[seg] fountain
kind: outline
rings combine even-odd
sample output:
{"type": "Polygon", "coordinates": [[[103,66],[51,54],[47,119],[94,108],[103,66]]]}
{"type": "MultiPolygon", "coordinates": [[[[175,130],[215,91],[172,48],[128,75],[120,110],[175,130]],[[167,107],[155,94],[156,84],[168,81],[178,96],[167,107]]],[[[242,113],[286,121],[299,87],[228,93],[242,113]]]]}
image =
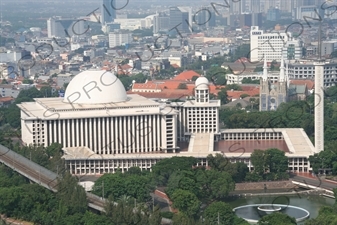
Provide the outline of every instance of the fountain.
{"type": "Polygon", "coordinates": [[[270,214],[274,212],[278,212],[286,214],[291,217],[295,217],[297,223],[305,220],[306,219],[310,216],[310,213],[306,210],[302,208],[294,206],[289,205],[277,204],[250,204],[252,205],[247,205],[234,208],[233,211],[235,212],[237,216],[242,218],[249,222],[250,223],[256,223],[265,215],[270,214]]]}

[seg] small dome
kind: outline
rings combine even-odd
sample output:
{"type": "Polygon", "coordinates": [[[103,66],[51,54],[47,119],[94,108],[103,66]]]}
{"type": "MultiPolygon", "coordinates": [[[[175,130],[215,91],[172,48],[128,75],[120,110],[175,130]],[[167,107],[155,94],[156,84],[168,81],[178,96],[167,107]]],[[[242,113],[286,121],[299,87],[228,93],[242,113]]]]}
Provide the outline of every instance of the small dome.
{"type": "Polygon", "coordinates": [[[200,88],[204,89],[205,87],[208,88],[209,82],[207,78],[203,76],[199,77],[198,80],[197,78],[195,82],[195,86],[196,88],[200,88]]]}
{"type": "Polygon", "coordinates": [[[123,85],[119,79],[115,75],[110,72],[103,70],[96,71],[88,70],[80,73],[73,78],[67,87],[64,97],[63,102],[75,104],[101,104],[122,102],[127,100],[127,96],[126,91],[123,85]]]}

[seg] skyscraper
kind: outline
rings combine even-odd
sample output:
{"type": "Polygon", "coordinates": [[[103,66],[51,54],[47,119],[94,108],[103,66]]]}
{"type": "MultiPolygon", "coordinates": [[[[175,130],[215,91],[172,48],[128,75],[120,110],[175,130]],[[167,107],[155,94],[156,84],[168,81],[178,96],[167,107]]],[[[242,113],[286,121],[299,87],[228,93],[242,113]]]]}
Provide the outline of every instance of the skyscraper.
{"type": "Polygon", "coordinates": [[[190,28],[189,23],[191,26],[190,16],[189,12],[186,10],[176,7],[171,7],[170,10],[170,24],[171,30],[177,32],[178,29],[179,33],[188,33],[190,32],[190,28]]]}
{"type": "Polygon", "coordinates": [[[103,24],[110,23],[114,21],[115,18],[116,20],[116,5],[115,1],[117,0],[102,0],[102,4],[100,9],[101,13],[101,21],[99,21],[103,24]]]}

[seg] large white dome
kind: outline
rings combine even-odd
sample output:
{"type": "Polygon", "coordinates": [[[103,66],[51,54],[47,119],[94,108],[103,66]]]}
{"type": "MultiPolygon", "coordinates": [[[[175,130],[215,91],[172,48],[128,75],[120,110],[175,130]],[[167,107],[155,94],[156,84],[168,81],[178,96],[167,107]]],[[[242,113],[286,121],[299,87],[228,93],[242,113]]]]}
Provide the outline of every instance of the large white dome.
{"type": "Polygon", "coordinates": [[[122,83],[115,75],[110,72],[104,70],[94,71],[89,70],[80,73],[73,78],[67,87],[63,101],[67,103],[78,104],[98,104],[113,103],[122,102],[127,100],[127,96],[126,91],[122,83]]]}
{"type": "Polygon", "coordinates": [[[195,82],[195,88],[199,88],[200,90],[200,88],[205,89],[203,88],[208,88],[209,82],[207,78],[203,76],[202,76],[198,78],[197,78],[195,82]]]}

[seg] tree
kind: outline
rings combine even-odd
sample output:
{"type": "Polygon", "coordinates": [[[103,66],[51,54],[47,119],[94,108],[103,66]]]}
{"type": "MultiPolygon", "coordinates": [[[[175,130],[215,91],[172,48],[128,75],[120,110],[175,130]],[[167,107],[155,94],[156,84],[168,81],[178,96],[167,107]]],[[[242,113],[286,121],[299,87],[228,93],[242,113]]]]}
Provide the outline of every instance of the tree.
{"type": "Polygon", "coordinates": [[[24,84],[33,84],[33,80],[31,80],[27,78],[26,78],[21,82],[24,84]]]}
{"type": "Polygon", "coordinates": [[[221,101],[221,104],[226,104],[230,101],[228,99],[227,90],[224,88],[222,88],[221,91],[219,91],[217,95],[219,100],[221,101]]]}
{"type": "Polygon", "coordinates": [[[268,165],[268,168],[271,173],[282,173],[287,171],[288,169],[288,159],[286,155],[285,157],[285,152],[275,148],[271,148],[273,149],[269,149],[264,152],[265,156],[266,163],[264,164],[268,165]]]}
{"type": "Polygon", "coordinates": [[[204,215],[205,220],[209,222],[211,224],[216,224],[219,222],[223,225],[232,225],[235,215],[231,207],[227,203],[221,202],[215,202],[211,204],[205,209],[203,216],[204,215]]]}
{"type": "Polygon", "coordinates": [[[195,80],[199,78],[199,76],[193,76],[192,79],[192,81],[197,81],[195,80]]]}
{"type": "Polygon", "coordinates": [[[172,173],[176,171],[188,170],[192,170],[192,166],[196,165],[198,161],[199,160],[193,157],[171,157],[173,158],[168,158],[161,160],[155,164],[152,168],[153,175],[155,180],[158,185],[162,185],[164,186],[166,185],[168,180],[172,173]]]}
{"type": "Polygon", "coordinates": [[[206,76],[207,77],[209,81],[215,85],[226,85],[227,80],[226,79],[226,69],[219,67],[213,66],[215,67],[212,67],[207,71],[206,76]]]}
{"type": "Polygon", "coordinates": [[[265,157],[264,151],[260,150],[254,150],[254,151],[251,155],[251,161],[254,167],[254,173],[255,173],[261,176],[264,174],[266,167],[265,160],[264,156],[265,157]]]}
{"type": "Polygon", "coordinates": [[[263,217],[259,220],[258,225],[297,225],[296,220],[295,218],[291,217],[286,214],[277,212],[270,214],[263,217]]]}
{"type": "MultiPolygon", "coordinates": [[[[243,78],[242,80],[242,84],[260,84],[260,80],[258,79],[252,80],[254,79],[248,78],[243,78]]],[[[257,70],[256,72],[258,72],[257,70]]]]}
{"type": "Polygon", "coordinates": [[[201,203],[198,199],[195,194],[194,194],[189,191],[178,189],[172,194],[172,195],[171,199],[173,203],[173,207],[176,208],[187,215],[188,216],[194,218],[196,217],[199,211],[201,203]]]}
{"type": "Polygon", "coordinates": [[[180,83],[177,88],[178,89],[187,89],[187,87],[186,83],[180,83]]]}
{"type": "Polygon", "coordinates": [[[57,188],[58,190],[57,195],[60,199],[61,203],[67,206],[67,212],[70,214],[79,213],[83,213],[86,211],[88,202],[87,201],[86,193],[83,187],[78,185],[77,181],[78,180],[69,173],[65,173],[65,174],[61,180],[59,180],[57,188]]]}
{"type": "Polygon", "coordinates": [[[212,169],[210,170],[200,171],[197,175],[197,180],[201,187],[201,193],[203,194],[203,198],[207,199],[210,201],[223,199],[227,197],[229,193],[235,189],[235,183],[230,174],[224,171],[217,171],[212,169]]]}

